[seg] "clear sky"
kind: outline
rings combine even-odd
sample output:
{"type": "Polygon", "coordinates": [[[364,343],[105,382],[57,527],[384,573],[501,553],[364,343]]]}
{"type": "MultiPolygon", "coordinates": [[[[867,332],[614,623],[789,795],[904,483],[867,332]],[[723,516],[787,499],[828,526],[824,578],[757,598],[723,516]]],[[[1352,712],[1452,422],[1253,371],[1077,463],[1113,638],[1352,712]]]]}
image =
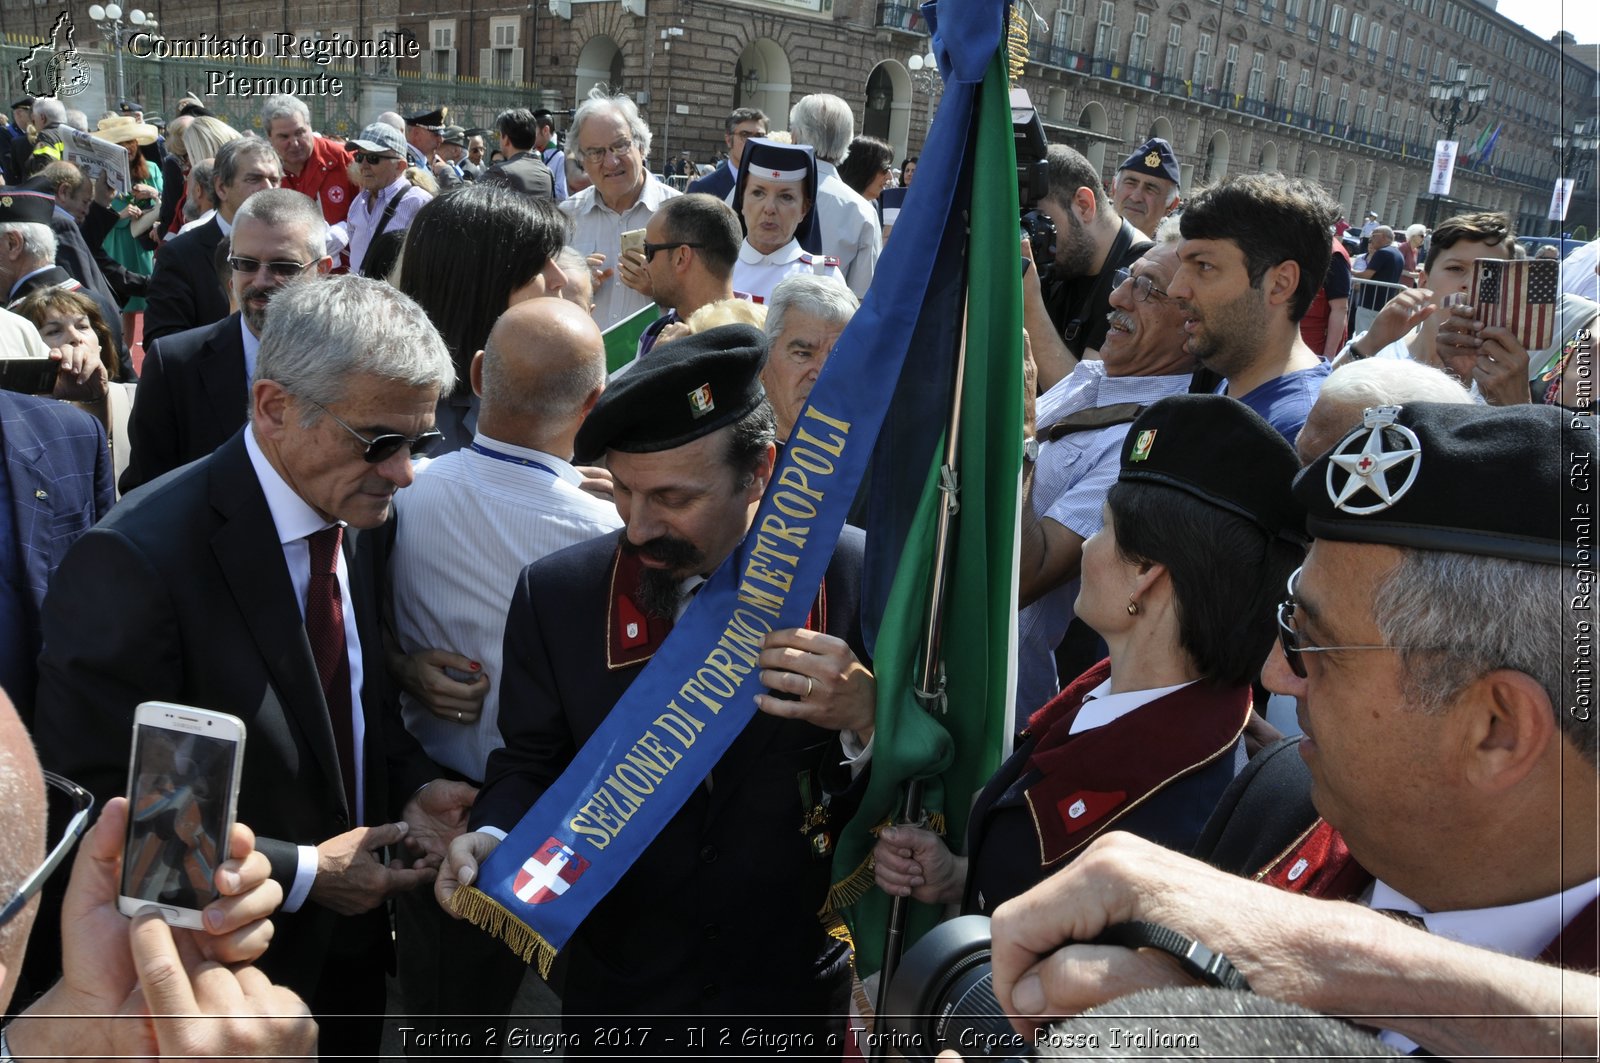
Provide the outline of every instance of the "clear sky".
{"type": "Polygon", "coordinates": [[[1574,35],[1580,43],[1600,43],[1600,4],[1590,0],[1499,0],[1496,9],[1499,13],[1524,26],[1545,40],[1564,29],[1574,35]]]}

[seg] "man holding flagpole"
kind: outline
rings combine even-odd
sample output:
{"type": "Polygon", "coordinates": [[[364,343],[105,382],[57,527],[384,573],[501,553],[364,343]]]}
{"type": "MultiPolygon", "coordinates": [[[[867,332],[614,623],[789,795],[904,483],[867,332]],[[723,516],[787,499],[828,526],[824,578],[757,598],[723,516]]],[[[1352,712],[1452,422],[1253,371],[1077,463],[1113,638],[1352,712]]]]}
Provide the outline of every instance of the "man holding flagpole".
{"type": "MultiPolygon", "coordinates": [[[[529,847],[511,892],[530,908],[576,893],[591,864],[620,859],[627,870],[580,923],[564,951],[563,1030],[577,1037],[574,1053],[699,1054],[771,1036],[825,1037],[842,1031],[850,979],[847,948],[818,921],[827,900],[834,834],[853,810],[853,781],[874,731],[875,681],[864,662],[857,598],[863,536],[851,528],[841,536],[806,623],[751,639],[743,617],[760,608],[783,561],[809,532],[798,519],[763,522],[745,576],[721,645],[694,674],[674,676],[665,697],[645,703],[633,745],[614,752],[582,789],[593,794],[574,815],[549,822],[549,841],[529,847]],[[706,775],[674,771],[690,747],[728,725],[723,701],[752,669],[758,672],[760,710],[706,775]],[[631,821],[652,803],[682,801],[653,840],[631,821]],[[638,1017],[632,1043],[608,1043],[621,1015],[638,1017]]],[[[774,469],[773,414],[760,381],[766,346],[758,329],[732,324],[663,345],[604,394],[576,437],[578,454],[607,457],[625,529],[554,554],[523,571],[510,608],[500,690],[504,749],[491,753],[469,833],[452,849],[436,894],[449,911],[462,910],[456,887],[474,884],[480,865],[559,777],[597,730],[632,710],[616,704],[685,613],[694,595],[746,536],[774,469]]],[[[829,436],[815,415],[796,430],[824,459],[829,436]]],[[[796,515],[807,498],[797,478],[779,483],[795,492],[796,515]]]]}

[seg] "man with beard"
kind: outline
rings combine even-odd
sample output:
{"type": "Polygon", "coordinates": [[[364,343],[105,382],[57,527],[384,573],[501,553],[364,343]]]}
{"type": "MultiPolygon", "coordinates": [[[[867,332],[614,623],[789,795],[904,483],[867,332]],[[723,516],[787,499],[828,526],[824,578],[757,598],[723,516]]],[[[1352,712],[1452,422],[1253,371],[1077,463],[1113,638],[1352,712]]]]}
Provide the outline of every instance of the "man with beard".
{"type": "Polygon", "coordinates": [[[1039,370],[1039,388],[1046,391],[1066,376],[1086,351],[1096,351],[1105,338],[1113,273],[1137,260],[1151,245],[1151,241],[1116,213],[1095,169],[1082,154],[1059,144],[1048,150],[1049,190],[1039,201],[1039,210],[1050,219],[1056,230],[1055,262],[1047,292],[1042,288],[1036,270],[1024,271],[1024,314],[1039,370]]]}
{"type": "Polygon", "coordinates": [[[251,196],[236,213],[230,238],[231,288],[240,310],[218,322],[156,340],[147,352],[128,427],[131,455],[119,484],[123,493],[215,450],[245,423],[249,387],[270,294],[293,279],[329,273],[333,261],[325,252],[327,225],[318,206],[303,194],[285,189],[268,189],[251,196]]]}
{"type": "MultiPolygon", "coordinates": [[[[682,1016],[699,1025],[716,1016],[763,1016],[789,1032],[841,1033],[850,980],[846,947],[829,936],[818,919],[830,885],[828,831],[851,812],[839,738],[871,742],[876,687],[860,641],[857,601],[862,535],[846,527],[804,627],[773,631],[759,654],[760,708],[712,770],[583,923],[564,950],[563,1028],[596,1045],[587,1016],[682,1016]]],[[[456,841],[435,887],[446,908],[457,885],[473,883],[480,864],[573,760],[661,644],[695,591],[743,539],[774,468],[773,415],[759,379],[766,345],[758,329],[731,324],[667,343],[606,391],[576,436],[579,456],[606,455],[625,529],[558,552],[523,571],[510,606],[500,690],[500,726],[507,745],[491,754],[469,833],[456,841]]]]}
{"type": "MultiPolygon", "coordinates": [[[[1056,653],[1072,622],[1084,543],[1102,528],[1106,495],[1118,477],[1122,444],[1130,425],[1145,405],[1188,389],[1195,360],[1185,349],[1181,312],[1166,289],[1177,268],[1178,233],[1171,221],[1157,233],[1161,240],[1127,270],[1119,270],[1111,292],[1108,328],[1099,359],[1080,361],[1066,378],[1040,395],[1037,404],[1037,450],[1030,446],[1024,481],[1031,504],[1024,504],[1019,572],[1018,708],[1026,713],[1046,703],[1060,688],[1056,653]]],[[[1078,675],[1094,658],[1067,662],[1068,676],[1078,675]]]]}
{"type": "Polygon", "coordinates": [[[1169,289],[1183,310],[1188,350],[1204,367],[1224,378],[1217,390],[1249,405],[1293,444],[1330,368],[1301,338],[1298,325],[1319,290],[1328,267],[1327,234],[1339,209],[1320,187],[1309,181],[1252,173],[1204,189],[1181,215],[1180,267],[1169,289]]]}

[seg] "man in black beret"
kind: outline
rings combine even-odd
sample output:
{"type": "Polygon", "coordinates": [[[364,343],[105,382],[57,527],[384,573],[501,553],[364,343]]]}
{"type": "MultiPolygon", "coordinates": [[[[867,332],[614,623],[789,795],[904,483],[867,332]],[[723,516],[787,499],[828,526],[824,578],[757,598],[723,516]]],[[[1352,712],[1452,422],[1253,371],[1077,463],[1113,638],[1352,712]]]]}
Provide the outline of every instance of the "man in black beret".
{"type": "Polygon", "coordinates": [[[1153,239],[1159,222],[1180,206],[1181,171],[1171,146],[1164,138],[1153,137],[1138,148],[1120,165],[1109,189],[1113,204],[1120,215],[1146,236],[1153,239]]]}
{"type": "Polygon", "coordinates": [[[1594,690],[1594,419],[1529,405],[1507,408],[1420,403],[1367,409],[1361,425],[1297,476],[1294,490],[1315,541],[1279,609],[1280,644],[1262,676],[1270,689],[1294,697],[1305,735],[1263,750],[1224,797],[1195,850],[1213,869],[1123,836],[1105,839],[1064,873],[994,917],[995,987],[1001,1003],[1027,1015],[1088,1008],[1123,987],[1185,978],[1126,950],[1102,948],[1074,974],[1073,929],[1132,919],[1156,922],[1226,955],[1256,991],[1379,1027],[1387,1043],[1442,1056],[1588,1054],[1595,1050],[1594,978],[1597,961],[1597,780],[1594,690]]]}
{"type": "MultiPolygon", "coordinates": [[[[760,653],[761,708],[704,781],[587,918],[564,950],[563,1027],[594,1047],[596,1031],[615,1027],[617,1016],[686,1017],[698,1028],[717,1016],[762,1016],[789,1032],[841,1032],[850,981],[846,951],[817,920],[829,891],[832,830],[851,815],[850,778],[874,727],[875,685],[861,640],[857,605],[862,535],[846,527],[805,627],[774,631],[760,653]]],[[[576,436],[580,458],[606,457],[625,529],[552,554],[523,571],[510,606],[500,687],[503,748],[491,754],[468,833],[453,848],[435,889],[445,907],[466,868],[470,883],[479,865],[567,766],[668,635],[693,593],[743,539],[774,468],[774,422],[759,376],[766,354],[760,331],[731,324],[662,345],[604,394],[576,436]]],[[[656,1020],[656,1039],[647,1052],[694,1052],[694,1040],[665,1043],[656,1020]]]]}

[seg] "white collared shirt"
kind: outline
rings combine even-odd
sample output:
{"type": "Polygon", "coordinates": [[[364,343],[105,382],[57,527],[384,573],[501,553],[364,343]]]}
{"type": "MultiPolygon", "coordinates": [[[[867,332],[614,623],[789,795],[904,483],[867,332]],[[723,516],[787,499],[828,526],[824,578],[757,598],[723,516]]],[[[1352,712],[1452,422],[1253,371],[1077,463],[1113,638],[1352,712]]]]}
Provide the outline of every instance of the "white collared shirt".
{"type": "Polygon", "coordinates": [[[253,385],[254,373],[260,345],[260,340],[251,330],[241,314],[239,321],[242,337],[242,344],[247,392],[247,399],[253,385]]]}
{"type": "Polygon", "coordinates": [[[1115,693],[1110,692],[1111,682],[1108,678],[1084,696],[1084,703],[1073,722],[1068,734],[1074,735],[1105,726],[1158,699],[1191,685],[1194,681],[1165,687],[1115,693]]]}
{"type": "Polygon", "coordinates": [[[377,193],[375,200],[368,202],[371,198],[366,190],[359,190],[350,204],[346,221],[334,226],[332,230],[339,232],[348,249],[351,272],[358,272],[372,241],[378,234],[375,230],[390,201],[397,195],[402,197],[385,231],[404,231],[417,213],[433,197],[423,189],[415,186],[403,175],[377,193]]]}
{"type": "MultiPolygon", "coordinates": [[[[1600,896],[1600,879],[1594,879],[1559,893],[1520,903],[1489,908],[1440,912],[1429,912],[1382,881],[1374,880],[1365,905],[1371,909],[1404,912],[1418,918],[1429,932],[1453,941],[1524,959],[1535,959],[1559,936],[1569,922],[1600,896]]],[[[1419,1046],[1396,1032],[1382,1031],[1379,1039],[1408,1053],[1419,1046]]]]}
{"type": "MultiPolygon", "coordinates": [[[[311,579],[309,544],[306,537],[332,525],[306,503],[267,460],[251,426],[245,433],[246,449],[269,508],[295,595],[296,602],[304,622],[306,597],[311,579]]],[[[336,556],[336,572],[343,604],[343,620],[350,673],[356,808],[352,810],[355,824],[365,824],[364,793],[364,715],[362,710],[363,660],[345,557],[342,550],[336,556]]],[[[317,868],[316,845],[300,845],[296,877],[284,900],[283,910],[297,912],[310,891],[317,868]]]]}
{"type": "MultiPolygon", "coordinates": [[[[644,228],[652,215],[667,200],[682,194],[646,173],[643,188],[632,206],[620,214],[602,202],[593,185],[561,201],[557,207],[572,219],[573,230],[570,245],[586,256],[596,253],[605,255],[604,268],[615,270],[620,253],[620,237],[623,232],[644,228]]],[[[650,305],[653,300],[624,285],[616,273],[596,289],[593,318],[602,330],[650,305]]]]}
{"type": "Polygon", "coordinates": [[[761,253],[747,239],[741,242],[738,257],[731,276],[731,283],[737,295],[747,296],[757,303],[764,303],[771,295],[777,284],[790,275],[804,273],[843,279],[839,265],[822,255],[813,255],[805,251],[795,238],[770,254],[761,253]]]}
{"type": "Polygon", "coordinates": [[[581,491],[582,476],[569,462],[551,454],[495,440],[479,432],[473,442],[493,452],[533,464],[522,465],[466,447],[422,464],[411,487],[396,494],[397,530],[391,565],[396,635],[405,653],[431,648],[453,651],[479,663],[490,684],[477,724],[468,725],[439,718],[404,691],[400,701],[405,725],[434,760],[472,780],[482,780],[488,755],[505,744],[498,725],[498,695],[507,612],[524,567],[566,547],[613,531],[623,525],[613,504],[581,491]]]}

